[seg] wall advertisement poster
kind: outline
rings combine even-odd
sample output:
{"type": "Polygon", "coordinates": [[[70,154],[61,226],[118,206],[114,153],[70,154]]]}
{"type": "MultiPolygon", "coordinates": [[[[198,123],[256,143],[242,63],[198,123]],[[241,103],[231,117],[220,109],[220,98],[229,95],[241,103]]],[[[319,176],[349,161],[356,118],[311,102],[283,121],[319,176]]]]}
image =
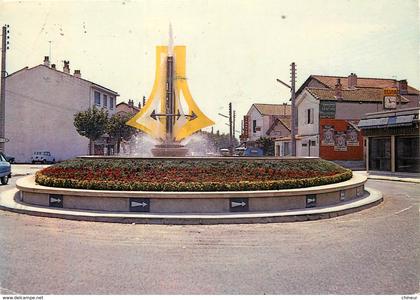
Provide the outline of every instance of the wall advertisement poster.
{"type": "Polygon", "coordinates": [[[322,136],[321,145],[324,146],[334,146],[335,144],[334,138],[335,132],[334,126],[328,125],[324,125],[322,129],[322,136]]]}
{"type": "Polygon", "coordinates": [[[335,133],[334,141],[335,140],[334,150],[337,151],[347,151],[346,134],[345,132],[339,131],[335,133]]]}
{"type": "Polygon", "coordinates": [[[346,133],[347,146],[359,146],[358,133],[358,131],[352,126],[348,126],[346,133]]]}

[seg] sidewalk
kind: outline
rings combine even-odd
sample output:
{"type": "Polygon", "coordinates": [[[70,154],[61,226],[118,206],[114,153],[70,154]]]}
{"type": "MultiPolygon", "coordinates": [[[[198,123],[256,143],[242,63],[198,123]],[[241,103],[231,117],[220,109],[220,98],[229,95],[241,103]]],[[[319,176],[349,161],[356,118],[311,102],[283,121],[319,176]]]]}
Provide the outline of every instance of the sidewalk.
{"type": "Polygon", "coordinates": [[[50,165],[34,164],[13,164],[11,165],[12,171],[12,176],[23,176],[35,174],[38,171],[44,168],[49,166],[50,165]]]}
{"type": "Polygon", "coordinates": [[[368,179],[377,180],[384,180],[393,181],[406,182],[420,184],[420,174],[418,173],[404,173],[394,172],[396,173],[389,172],[369,171],[370,172],[364,171],[354,171],[354,173],[357,173],[367,175],[368,179]]]}

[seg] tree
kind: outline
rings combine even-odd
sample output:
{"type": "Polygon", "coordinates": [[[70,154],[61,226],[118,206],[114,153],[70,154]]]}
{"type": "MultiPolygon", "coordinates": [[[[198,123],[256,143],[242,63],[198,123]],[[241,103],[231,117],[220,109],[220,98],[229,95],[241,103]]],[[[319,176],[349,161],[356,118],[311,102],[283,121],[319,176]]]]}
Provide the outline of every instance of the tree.
{"type": "Polygon", "coordinates": [[[108,120],[108,113],[105,109],[98,110],[95,106],[85,111],[80,112],[74,115],[74,125],[77,131],[80,135],[89,138],[89,154],[92,155],[92,146],[93,142],[101,137],[106,131],[108,120]]]}
{"type": "MultiPolygon", "coordinates": [[[[202,134],[206,135],[209,140],[210,141],[214,144],[215,148],[219,150],[219,149],[224,148],[229,148],[230,146],[230,139],[229,134],[220,133],[218,129],[215,133],[203,131],[202,134]]],[[[233,139],[233,144],[234,146],[238,144],[238,142],[236,138],[233,139]]]]}
{"type": "Polygon", "coordinates": [[[263,149],[264,155],[265,156],[274,156],[274,142],[271,138],[265,137],[260,137],[256,142],[257,145],[261,145],[259,147],[263,149]]]}
{"type": "Polygon", "coordinates": [[[133,136],[136,131],[136,129],[130,126],[126,125],[126,123],[130,118],[131,120],[132,115],[127,114],[121,115],[123,114],[114,114],[109,120],[107,126],[106,131],[110,136],[111,137],[115,139],[117,143],[117,153],[121,152],[120,151],[120,144],[122,140],[128,140],[133,136]]]}

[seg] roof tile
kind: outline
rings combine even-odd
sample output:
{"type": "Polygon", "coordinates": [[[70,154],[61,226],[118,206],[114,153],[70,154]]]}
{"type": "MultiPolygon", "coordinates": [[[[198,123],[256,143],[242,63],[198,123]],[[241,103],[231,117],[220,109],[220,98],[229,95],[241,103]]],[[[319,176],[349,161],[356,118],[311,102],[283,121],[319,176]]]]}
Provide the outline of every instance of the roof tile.
{"type": "Polygon", "coordinates": [[[291,107],[290,105],[282,104],[253,104],[259,112],[263,115],[271,115],[278,116],[287,115],[291,115],[291,107]]]}

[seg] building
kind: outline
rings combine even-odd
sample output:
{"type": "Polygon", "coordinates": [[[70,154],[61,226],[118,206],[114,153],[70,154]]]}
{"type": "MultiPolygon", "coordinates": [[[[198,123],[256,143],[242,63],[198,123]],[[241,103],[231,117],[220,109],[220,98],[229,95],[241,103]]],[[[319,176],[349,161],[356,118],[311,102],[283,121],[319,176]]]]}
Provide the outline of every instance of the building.
{"type": "MultiPolygon", "coordinates": [[[[76,70],[71,75],[69,61],[64,61],[63,71],[58,70],[54,64],[50,65],[49,58],[45,56],[44,63],[31,68],[26,67],[7,76],[6,81],[6,121],[5,132],[9,142],[5,143],[5,150],[8,155],[14,156],[17,162],[30,162],[33,151],[50,151],[58,161],[73,158],[79,155],[85,155],[89,153],[89,140],[79,135],[76,130],[73,123],[75,114],[94,106],[107,110],[110,115],[114,114],[116,110],[115,106],[118,93],[108,88],[82,78],[80,70],[76,70]]],[[[114,145],[109,142],[109,138],[105,136],[92,145],[95,154],[105,154],[113,152],[114,145]]]]}
{"type": "Polygon", "coordinates": [[[420,107],[415,108],[397,109],[397,110],[366,114],[364,118],[360,120],[358,125],[362,130],[366,140],[366,169],[374,171],[405,172],[411,172],[420,173],[420,122],[419,117],[420,107]]]}
{"type": "Polygon", "coordinates": [[[285,136],[290,135],[291,106],[284,103],[285,104],[253,104],[246,115],[244,116],[243,125],[243,132],[241,136],[241,141],[253,144],[252,143],[262,137],[268,137],[273,139],[285,136]]]}
{"type": "MultiPolygon", "coordinates": [[[[296,102],[298,118],[297,151],[297,156],[318,156],[325,159],[337,161],[350,167],[355,166],[363,166],[364,154],[363,138],[357,124],[366,112],[376,112],[384,110],[384,89],[398,87],[398,101],[395,105],[401,107],[409,107],[418,105],[419,97],[419,91],[412,87],[408,86],[406,80],[397,81],[392,79],[360,78],[353,73],[346,77],[311,75],[299,89],[297,93],[296,102]]],[[[285,150],[279,152],[290,154],[290,137],[276,140],[276,148],[285,150]]]]}
{"type": "Polygon", "coordinates": [[[129,99],[128,102],[129,103],[121,102],[116,105],[116,113],[120,115],[125,114],[123,115],[128,115],[132,116],[139,112],[141,108],[141,102],[139,102],[137,108],[134,104],[134,100],[129,99]]]}

